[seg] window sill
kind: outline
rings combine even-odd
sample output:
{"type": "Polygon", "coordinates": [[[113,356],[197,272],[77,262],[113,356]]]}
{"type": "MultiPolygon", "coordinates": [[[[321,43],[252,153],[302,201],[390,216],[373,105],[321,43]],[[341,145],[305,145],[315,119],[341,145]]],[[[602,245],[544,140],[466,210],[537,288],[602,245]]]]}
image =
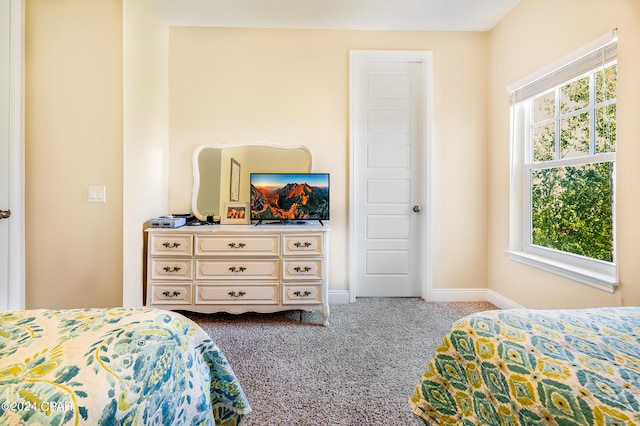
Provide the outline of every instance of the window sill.
{"type": "Polygon", "coordinates": [[[513,260],[578,282],[613,294],[619,284],[616,276],[595,272],[587,269],[574,266],[563,263],[539,256],[519,251],[510,251],[506,251],[508,257],[513,260]]]}

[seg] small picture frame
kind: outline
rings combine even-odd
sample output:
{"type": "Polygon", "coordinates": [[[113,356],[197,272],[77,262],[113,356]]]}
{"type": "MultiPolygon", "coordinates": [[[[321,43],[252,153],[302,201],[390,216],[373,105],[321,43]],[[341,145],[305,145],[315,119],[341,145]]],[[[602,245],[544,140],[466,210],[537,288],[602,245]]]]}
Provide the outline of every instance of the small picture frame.
{"type": "Polygon", "coordinates": [[[250,214],[249,203],[234,202],[230,202],[224,204],[224,209],[221,215],[221,224],[250,224],[250,214]]]}

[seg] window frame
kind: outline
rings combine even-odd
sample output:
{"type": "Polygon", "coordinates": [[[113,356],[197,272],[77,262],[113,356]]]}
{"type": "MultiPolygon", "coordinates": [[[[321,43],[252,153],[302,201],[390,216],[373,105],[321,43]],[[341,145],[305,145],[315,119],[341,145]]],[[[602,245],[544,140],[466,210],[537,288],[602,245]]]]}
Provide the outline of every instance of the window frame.
{"type": "MultiPolygon", "coordinates": [[[[616,152],[596,153],[596,147],[595,114],[604,104],[596,102],[593,80],[597,72],[617,62],[617,58],[609,59],[605,62],[571,78],[556,81],[545,89],[528,93],[525,99],[517,99],[516,92],[528,84],[534,83],[557,71],[571,66],[572,62],[607,46],[615,41],[615,31],[610,35],[605,35],[606,40],[597,41],[556,63],[537,73],[538,77],[530,77],[523,83],[517,83],[507,88],[511,98],[511,177],[510,200],[510,235],[509,248],[506,252],[510,259],[520,262],[608,292],[613,293],[619,284],[616,257],[616,183],[615,178],[616,152]],[[609,162],[613,163],[613,203],[612,207],[613,233],[613,262],[608,262],[532,244],[532,211],[531,180],[532,170],[598,163],[609,162]],[[577,111],[573,111],[570,115],[588,112],[590,130],[589,153],[584,155],[538,162],[533,161],[533,151],[531,114],[533,99],[555,90],[556,108],[553,120],[556,127],[556,140],[560,137],[558,127],[561,120],[568,115],[559,110],[559,96],[561,87],[586,75],[590,76],[590,97],[588,106],[577,111]]],[[[606,101],[607,106],[613,102],[606,101]]]]}

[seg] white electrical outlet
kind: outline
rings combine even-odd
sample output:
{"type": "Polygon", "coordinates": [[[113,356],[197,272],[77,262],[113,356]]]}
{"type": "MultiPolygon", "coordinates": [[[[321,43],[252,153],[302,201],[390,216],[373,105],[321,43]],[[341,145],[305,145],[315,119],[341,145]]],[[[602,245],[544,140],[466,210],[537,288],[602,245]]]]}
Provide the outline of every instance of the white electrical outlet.
{"type": "Polygon", "coordinates": [[[88,191],[88,202],[99,203],[106,203],[106,186],[89,186],[88,191]]]}

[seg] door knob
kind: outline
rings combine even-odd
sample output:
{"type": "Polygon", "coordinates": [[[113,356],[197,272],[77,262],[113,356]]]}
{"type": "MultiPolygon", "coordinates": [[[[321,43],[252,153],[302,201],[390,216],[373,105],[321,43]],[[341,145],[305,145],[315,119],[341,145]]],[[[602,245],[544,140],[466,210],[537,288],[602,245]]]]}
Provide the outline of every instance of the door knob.
{"type": "Polygon", "coordinates": [[[10,217],[11,215],[11,211],[9,210],[0,210],[0,219],[6,219],[10,217]]]}
{"type": "Polygon", "coordinates": [[[413,206],[413,210],[415,213],[419,213],[421,211],[421,207],[419,205],[415,205],[413,206]]]}

